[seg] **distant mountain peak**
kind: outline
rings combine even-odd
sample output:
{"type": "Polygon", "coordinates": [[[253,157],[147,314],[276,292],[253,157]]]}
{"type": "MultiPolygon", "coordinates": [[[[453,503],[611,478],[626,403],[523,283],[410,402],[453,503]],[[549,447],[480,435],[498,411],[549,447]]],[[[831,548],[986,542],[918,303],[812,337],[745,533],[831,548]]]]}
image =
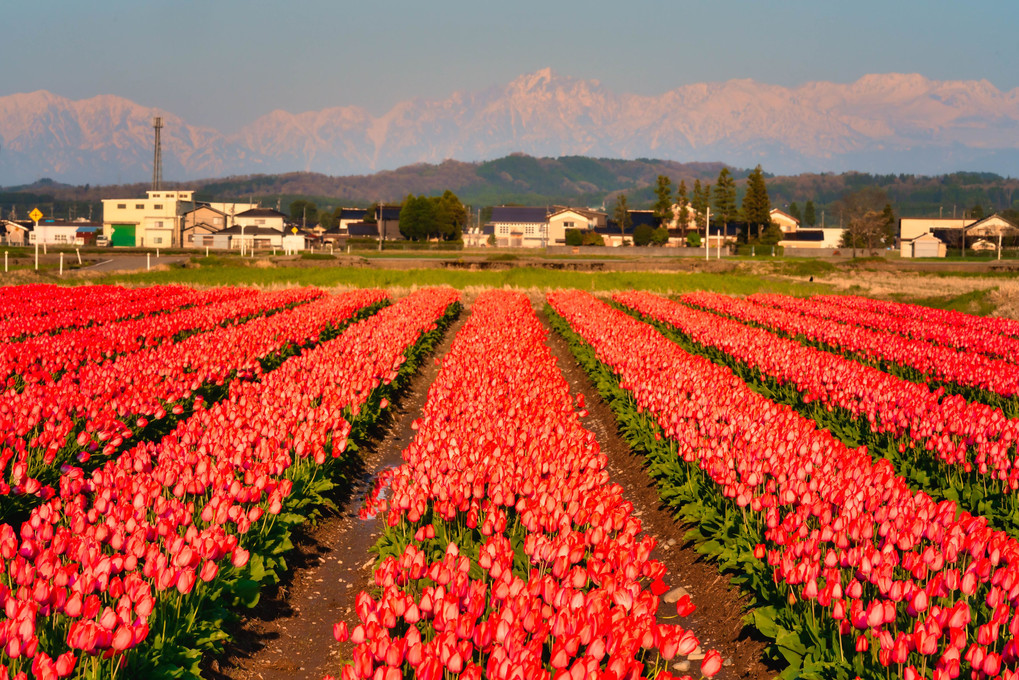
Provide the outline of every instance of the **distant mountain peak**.
{"type": "Polygon", "coordinates": [[[498,158],[514,150],[537,156],[655,157],[684,162],[721,160],[735,166],[751,167],[760,162],[769,172],[860,170],[933,174],[958,170],[985,170],[1011,174],[1019,160],[1019,89],[1003,93],[987,81],[936,81],[915,73],[868,74],[848,84],[817,81],[790,88],[744,79],[686,85],[656,96],[617,93],[592,80],[562,76],[547,66],[482,92],[458,91],[446,99],[406,99],[377,117],[354,105],[297,113],[275,109],[231,135],[189,124],[175,114],[107,94],[76,101],[43,90],[0,97],[0,185],[24,184],[46,175],[63,182],[100,184],[142,181],[151,176],[152,115],[164,116],[164,178],[173,179],[308,170],[331,174],[354,174],[452,158],[468,161],[498,158]]]}

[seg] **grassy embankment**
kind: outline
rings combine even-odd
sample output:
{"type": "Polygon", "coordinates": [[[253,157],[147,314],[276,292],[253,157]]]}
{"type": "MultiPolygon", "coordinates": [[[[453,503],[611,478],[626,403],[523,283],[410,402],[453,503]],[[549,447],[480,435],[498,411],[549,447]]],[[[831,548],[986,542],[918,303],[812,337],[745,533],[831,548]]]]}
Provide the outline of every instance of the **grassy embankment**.
{"type": "Polygon", "coordinates": [[[799,295],[817,294],[832,291],[829,286],[737,273],[583,272],[559,271],[522,267],[498,271],[473,271],[429,269],[388,270],[360,268],[290,268],[284,267],[264,268],[240,266],[225,263],[220,265],[171,269],[162,271],[115,275],[91,280],[97,283],[114,283],[140,285],[179,283],[208,286],[227,285],[298,285],[364,287],[409,287],[447,284],[460,289],[471,287],[513,287],[525,289],[579,288],[589,290],[643,289],[667,293],[678,293],[696,290],[710,290],[739,295],[763,291],[799,295]]]}

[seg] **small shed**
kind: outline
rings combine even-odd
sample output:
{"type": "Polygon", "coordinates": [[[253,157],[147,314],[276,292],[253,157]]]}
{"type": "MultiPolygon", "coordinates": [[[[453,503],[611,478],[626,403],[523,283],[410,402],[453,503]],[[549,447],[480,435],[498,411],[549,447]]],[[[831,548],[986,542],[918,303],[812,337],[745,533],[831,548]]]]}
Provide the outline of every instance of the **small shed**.
{"type": "Polygon", "coordinates": [[[945,243],[932,233],[924,233],[912,239],[902,241],[900,247],[900,256],[906,258],[933,257],[945,257],[947,253],[947,248],[945,243]]]}

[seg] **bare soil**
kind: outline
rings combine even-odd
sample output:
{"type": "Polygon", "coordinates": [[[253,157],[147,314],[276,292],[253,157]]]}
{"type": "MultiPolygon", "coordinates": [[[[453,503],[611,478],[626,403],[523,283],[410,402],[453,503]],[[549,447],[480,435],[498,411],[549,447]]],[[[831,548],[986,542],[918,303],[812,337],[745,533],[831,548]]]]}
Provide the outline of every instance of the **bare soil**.
{"type": "MultiPolygon", "coordinates": [[[[689,593],[698,610],[682,620],[676,620],[674,605],[662,603],[659,613],[663,623],[678,623],[694,631],[704,648],[719,650],[726,664],[716,678],[773,678],[782,668],[770,668],[761,660],[767,642],[742,622],[748,599],[716,567],[693,549],[693,545],[682,538],[689,527],[679,523],[662,503],[654,481],[645,468],[645,460],[631,450],[619,433],[614,413],[600,396],[587,374],[576,362],[564,338],[551,331],[547,342],[574,394],[584,394],[588,415],[581,419],[585,427],[595,434],[602,452],[607,456],[610,479],[624,488],[624,497],[634,505],[634,514],[642,523],[644,532],[654,537],[658,544],[652,555],[667,566],[666,583],[673,587],[681,587],[689,593]]],[[[677,656],[672,670],[698,676],[700,661],[694,661],[688,669],[677,656]]],[[[544,299],[534,301],[541,321],[549,328],[548,320],[543,310],[544,299]]]]}
{"type": "MultiPolygon", "coordinates": [[[[354,597],[369,586],[373,559],[369,552],[381,529],[379,520],[359,520],[357,514],[363,498],[382,469],[401,463],[401,453],[414,435],[409,425],[420,413],[438,369],[435,361],[427,361],[398,400],[391,407],[392,420],[378,442],[364,449],[364,472],[339,512],[302,531],[295,539],[296,549],[287,581],[264,597],[258,607],[246,615],[234,632],[226,656],[209,663],[207,676],[216,680],[290,680],[319,679],[328,674],[338,676],[343,662],[351,659],[351,643],[338,644],[332,636],[332,624],[345,619],[350,627],[355,623],[354,597]]],[[[654,484],[643,467],[643,459],[633,453],[618,434],[615,417],[557,334],[550,333],[548,343],[574,393],[584,393],[589,414],[582,421],[594,434],[609,459],[610,478],[621,485],[644,529],[659,541],[654,555],[668,567],[667,583],[688,590],[698,611],[679,622],[696,633],[704,648],[718,649],[727,663],[717,678],[770,678],[779,671],[760,662],[765,643],[742,623],[745,599],[711,563],[705,561],[683,537],[687,527],[677,523],[661,502],[654,484]]],[[[444,356],[466,316],[467,311],[449,330],[434,356],[444,356]]],[[[700,660],[684,663],[678,658],[671,663],[674,672],[698,673],[700,660]]],[[[674,605],[661,605],[662,622],[676,623],[674,605]]],[[[540,317],[547,322],[536,297],[540,317]]]]}
{"type": "MultiPolygon", "coordinates": [[[[435,360],[429,357],[389,408],[390,417],[379,439],[361,450],[363,465],[361,474],[337,513],[330,514],[313,526],[305,526],[293,539],[295,548],[287,580],[263,595],[259,605],[245,615],[233,635],[224,657],[209,663],[207,676],[214,680],[319,680],[329,673],[338,677],[343,663],[351,658],[352,644],[338,644],[333,636],[333,624],[345,620],[352,627],[356,619],[354,604],[357,593],[369,587],[374,559],[369,550],[376,542],[382,528],[380,520],[359,520],[358,513],[366,493],[372,489],[379,472],[402,463],[401,453],[414,436],[410,424],[420,413],[438,369],[435,360]]],[[[431,357],[444,357],[467,314],[467,309],[449,329],[431,357]]]]}

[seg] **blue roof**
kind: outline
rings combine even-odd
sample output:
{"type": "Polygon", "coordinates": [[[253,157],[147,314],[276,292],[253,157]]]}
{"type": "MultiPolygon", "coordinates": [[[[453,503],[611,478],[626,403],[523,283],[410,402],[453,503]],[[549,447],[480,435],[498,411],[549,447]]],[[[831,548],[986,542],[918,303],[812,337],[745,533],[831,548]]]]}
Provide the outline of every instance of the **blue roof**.
{"type": "Polygon", "coordinates": [[[548,210],[544,207],[512,206],[497,206],[492,208],[492,212],[490,220],[491,223],[524,223],[543,224],[547,222],[548,216],[548,210]]]}
{"type": "Polygon", "coordinates": [[[783,235],[782,240],[787,241],[799,241],[803,242],[816,241],[824,241],[824,234],[822,230],[818,229],[816,230],[801,230],[783,235]]]}
{"type": "Polygon", "coordinates": [[[367,213],[367,209],[355,208],[341,208],[339,219],[347,219],[362,220],[367,213]]]}
{"type": "Polygon", "coordinates": [[[630,215],[631,220],[634,227],[644,224],[654,227],[658,226],[652,211],[628,211],[630,215]]]}
{"type": "Polygon", "coordinates": [[[377,225],[363,222],[356,222],[348,224],[348,236],[366,236],[377,237],[379,233],[377,225]]]}
{"type": "Polygon", "coordinates": [[[381,209],[381,214],[379,219],[388,220],[398,220],[401,212],[401,206],[383,206],[381,209]]]}

